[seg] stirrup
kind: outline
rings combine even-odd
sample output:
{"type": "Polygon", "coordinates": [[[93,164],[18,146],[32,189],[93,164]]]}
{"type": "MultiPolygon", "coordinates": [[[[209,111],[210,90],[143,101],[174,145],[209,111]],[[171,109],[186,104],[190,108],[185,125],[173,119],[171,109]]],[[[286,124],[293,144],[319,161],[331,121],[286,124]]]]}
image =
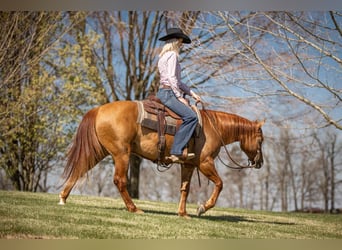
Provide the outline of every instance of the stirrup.
{"type": "Polygon", "coordinates": [[[194,153],[190,153],[186,155],[185,154],[185,158],[182,154],[182,156],[172,155],[168,156],[170,157],[166,157],[167,160],[171,160],[174,163],[184,163],[184,161],[190,160],[195,158],[195,154],[194,153]]]}

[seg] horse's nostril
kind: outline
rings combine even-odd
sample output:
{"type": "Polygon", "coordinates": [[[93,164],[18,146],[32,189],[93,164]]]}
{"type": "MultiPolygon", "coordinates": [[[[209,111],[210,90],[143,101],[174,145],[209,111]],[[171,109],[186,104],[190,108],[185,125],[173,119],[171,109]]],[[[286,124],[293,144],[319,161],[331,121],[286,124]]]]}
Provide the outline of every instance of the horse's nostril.
{"type": "Polygon", "coordinates": [[[263,163],[264,162],[261,162],[257,163],[257,164],[256,168],[259,169],[262,167],[263,163]]]}

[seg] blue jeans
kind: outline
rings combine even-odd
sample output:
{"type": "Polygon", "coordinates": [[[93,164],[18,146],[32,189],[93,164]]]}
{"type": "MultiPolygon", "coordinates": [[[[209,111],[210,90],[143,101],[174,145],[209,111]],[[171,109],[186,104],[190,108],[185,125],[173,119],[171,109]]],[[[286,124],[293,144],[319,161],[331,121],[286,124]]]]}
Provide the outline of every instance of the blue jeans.
{"type": "Polygon", "coordinates": [[[196,114],[190,107],[185,105],[178,100],[171,89],[164,89],[160,88],[157,94],[157,96],[165,106],[166,106],[181,117],[183,121],[176,133],[174,137],[174,141],[171,149],[170,154],[178,155],[182,155],[184,149],[186,145],[192,136],[198,122],[198,119],[196,114]]]}

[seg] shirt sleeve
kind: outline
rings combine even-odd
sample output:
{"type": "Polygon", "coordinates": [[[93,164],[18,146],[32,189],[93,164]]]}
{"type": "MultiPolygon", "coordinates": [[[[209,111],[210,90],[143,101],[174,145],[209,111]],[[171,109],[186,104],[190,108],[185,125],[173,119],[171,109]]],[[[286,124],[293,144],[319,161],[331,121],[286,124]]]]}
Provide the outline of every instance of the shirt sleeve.
{"type": "Polygon", "coordinates": [[[189,91],[191,91],[190,87],[185,84],[184,83],[180,81],[179,84],[179,88],[186,94],[190,96],[191,96],[191,92],[189,91]]]}

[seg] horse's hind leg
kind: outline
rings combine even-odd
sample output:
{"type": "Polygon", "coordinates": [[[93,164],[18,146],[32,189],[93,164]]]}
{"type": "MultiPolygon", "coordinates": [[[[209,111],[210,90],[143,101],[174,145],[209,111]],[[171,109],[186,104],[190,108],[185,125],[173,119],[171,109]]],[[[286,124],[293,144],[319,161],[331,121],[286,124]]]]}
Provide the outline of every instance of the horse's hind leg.
{"type": "Polygon", "coordinates": [[[127,187],[127,176],[129,164],[129,154],[124,154],[120,155],[112,156],[115,163],[115,171],[113,181],[115,185],[116,185],[125,204],[129,212],[142,213],[143,211],[137,208],[133,202],[128,192],[127,187]]]}
{"type": "Polygon", "coordinates": [[[65,205],[66,201],[66,200],[68,197],[72,189],[75,185],[77,181],[78,180],[73,180],[69,179],[66,183],[64,187],[59,196],[60,200],[58,204],[61,205],[65,205]]]}

